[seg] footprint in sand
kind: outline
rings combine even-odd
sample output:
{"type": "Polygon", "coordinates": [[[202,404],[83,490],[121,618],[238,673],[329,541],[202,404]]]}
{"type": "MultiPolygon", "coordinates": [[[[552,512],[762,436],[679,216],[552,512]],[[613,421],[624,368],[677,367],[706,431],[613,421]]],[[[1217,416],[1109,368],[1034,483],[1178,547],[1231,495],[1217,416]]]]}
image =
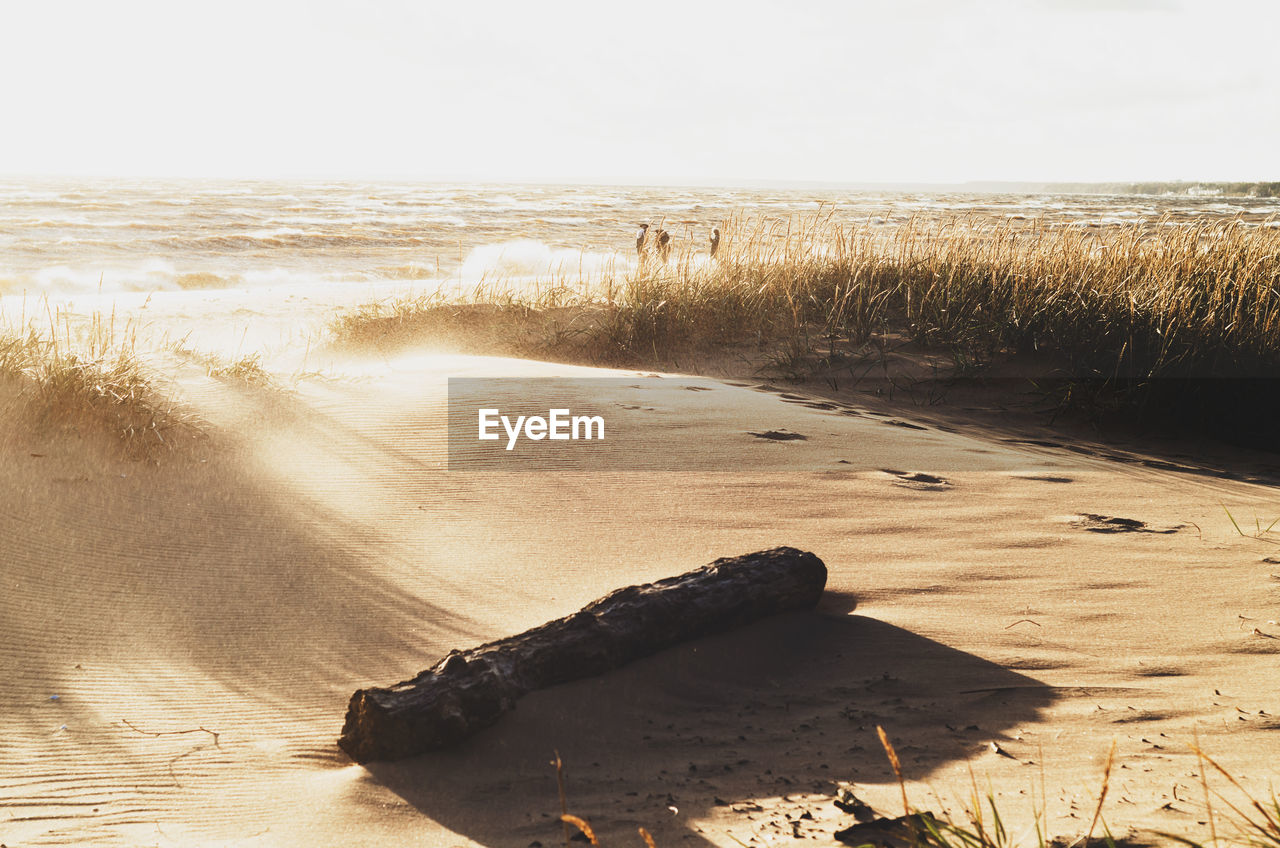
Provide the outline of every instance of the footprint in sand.
{"type": "Polygon", "coordinates": [[[757,432],[749,431],[748,434],[757,438],[774,441],[782,441],[807,440],[807,437],[801,434],[782,429],[780,430],[770,430],[762,432],[757,432]]]}
{"type": "Polygon", "coordinates": [[[938,476],[921,472],[910,472],[891,469],[880,469],[884,473],[898,478],[892,482],[896,485],[921,490],[941,490],[951,487],[950,481],[938,476]]]}
{"type": "Polygon", "coordinates": [[[1127,533],[1131,532],[1159,534],[1173,534],[1186,525],[1178,525],[1170,528],[1160,529],[1151,528],[1144,522],[1134,519],[1107,516],[1096,514],[1083,513],[1075,520],[1071,522],[1072,526],[1091,532],[1104,533],[1127,533]]]}

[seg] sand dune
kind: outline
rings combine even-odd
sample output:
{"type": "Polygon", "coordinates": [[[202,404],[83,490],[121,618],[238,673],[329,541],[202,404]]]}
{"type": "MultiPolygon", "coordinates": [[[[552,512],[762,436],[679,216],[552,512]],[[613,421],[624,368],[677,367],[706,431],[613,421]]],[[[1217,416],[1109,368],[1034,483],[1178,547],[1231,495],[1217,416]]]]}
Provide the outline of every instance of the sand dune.
{"type": "Polygon", "coordinates": [[[637,845],[641,825],[663,845],[771,844],[830,833],[852,820],[830,803],[838,780],[883,813],[897,810],[897,789],[874,732],[882,724],[899,748],[915,804],[938,810],[968,795],[970,766],[1022,828],[1043,780],[1051,834],[1076,835],[1087,827],[1107,749],[1115,739],[1118,759],[1106,816],[1116,824],[1195,833],[1204,817],[1193,736],[1257,791],[1273,779],[1280,668],[1272,545],[1237,535],[1220,504],[1246,518],[1280,515],[1274,488],[1003,439],[972,425],[949,432],[911,412],[672,374],[642,401],[610,408],[657,431],[697,437],[694,470],[643,470],[646,452],[632,444],[604,471],[449,471],[444,431],[447,376],[603,376],[603,371],[495,358],[407,354],[393,358],[339,359],[290,390],[191,380],[185,390],[216,436],[147,463],[122,458],[94,437],[5,428],[0,467],[0,677],[0,839],[7,845],[549,845],[561,840],[553,751],[565,760],[569,804],[613,845],[637,845]],[[365,769],[348,762],[334,745],[351,691],[407,678],[453,648],[513,633],[571,611],[614,588],[687,570],[719,557],[782,544],[815,551],[831,569],[827,601],[814,613],[788,615],[652,657],[616,673],[532,694],[508,717],[458,750],[365,769]],[[804,434],[803,441],[760,437],[770,431],[804,434]]]}

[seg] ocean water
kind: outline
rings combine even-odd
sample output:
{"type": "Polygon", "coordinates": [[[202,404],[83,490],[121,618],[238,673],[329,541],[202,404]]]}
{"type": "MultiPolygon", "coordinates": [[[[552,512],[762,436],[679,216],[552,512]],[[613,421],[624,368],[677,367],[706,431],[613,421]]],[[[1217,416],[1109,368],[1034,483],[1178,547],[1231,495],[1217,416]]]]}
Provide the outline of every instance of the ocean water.
{"type": "Polygon", "coordinates": [[[833,220],[890,228],[911,219],[963,215],[1042,220],[1053,226],[1103,226],[1139,220],[1181,222],[1235,217],[1260,226],[1280,212],[1280,200],[1246,198],[932,193],[866,193],[828,190],[409,184],[340,182],[18,181],[0,181],[0,295],[73,295],[77,293],[279,288],[306,290],[330,284],[422,283],[596,271],[633,260],[635,227],[642,221],[665,227],[685,247],[705,251],[710,230],[735,214],[761,220],[830,214],[833,220]]]}

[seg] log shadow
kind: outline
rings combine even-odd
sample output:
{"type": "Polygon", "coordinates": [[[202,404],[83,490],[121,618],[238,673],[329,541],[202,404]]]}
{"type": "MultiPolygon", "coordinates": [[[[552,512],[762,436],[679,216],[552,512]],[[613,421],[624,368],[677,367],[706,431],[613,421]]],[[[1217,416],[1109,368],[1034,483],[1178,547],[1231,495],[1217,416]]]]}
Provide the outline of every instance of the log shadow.
{"type": "Polygon", "coordinates": [[[569,811],[590,820],[604,844],[640,844],[635,828],[646,827],[661,845],[705,843],[692,824],[719,806],[806,793],[832,793],[836,779],[887,785],[894,780],[875,731],[881,724],[895,742],[908,779],[921,779],[950,762],[965,760],[1011,727],[1036,719],[1055,697],[1052,689],[1035,680],[892,625],[864,617],[814,612],[780,615],[732,633],[691,642],[610,673],[527,695],[513,713],[457,749],[368,767],[371,777],[439,824],[486,845],[558,844],[563,841],[553,760],[557,751],[565,764],[569,811]]]}

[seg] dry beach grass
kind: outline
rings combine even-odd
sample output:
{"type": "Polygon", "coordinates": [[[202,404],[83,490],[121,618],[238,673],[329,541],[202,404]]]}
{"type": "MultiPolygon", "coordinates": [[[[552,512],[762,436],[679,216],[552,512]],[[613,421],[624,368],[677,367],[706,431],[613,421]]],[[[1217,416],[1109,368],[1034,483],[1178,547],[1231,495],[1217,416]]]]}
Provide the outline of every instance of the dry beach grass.
{"type": "MultiPolygon", "coordinates": [[[[492,337],[479,342],[525,355],[571,356],[605,364],[648,365],[671,362],[696,350],[753,344],[788,375],[840,368],[903,340],[950,359],[952,374],[973,375],[984,364],[1031,356],[1038,362],[1037,384],[1069,408],[1151,416],[1195,415],[1211,408],[1247,428],[1243,418],[1270,414],[1276,401],[1268,381],[1280,374],[1280,228],[1223,221],[1191,225],[1162,221],[1095,228],[985,219],[914,221],[895,229],[839,226],[820,215],[806,221],[764,222],[736,219],[727,225],[717,261],[685,250],[664,264],[651,257],[636,267],[584,282],[568,277],[510,286],[500,279],[486,280],[464,297],[427,296],[372,303],[334,318],[331,329],[340,342],[385,344],[434,336],[468,339],[468,325],[484,324],[492,337]],[[478,308],[488,311],[484,319],[464,313],[478,308]]],[[[1212,413],[1198,422],[1216,428],[1212,413]]]]}
{"type": "MultiPolygon", "coordinates": [[[[1280,373],[1280,228],[1229,221],[1176,226],[1166,221],[1094,228],[983,219],[911,222],[894,230],[841,226],[818,214],[809,220],[756,221],[740,218],[728,222],[716,262],[685,249],[666,264],[653,259],[586,281],[567,276],[530,283],[487,279],[463,295],[428,294],[367,303],[334,316],[329,328],[338,344],[406,345],[441,339],[480,350],[507,350],[520,355],[561,355],[606,364],[658,366],[695,351],[752,344],[793,377],[865,360],[869,352],[902,340],[950,359],[955,374],[970,375],[983,364],[1034,353],[1043,364],[1037,381],[1069,403],[1179,413],[1230,400],[1224,415],[1270,411],[1275,393],[1257,390],[1280,373]]],[[[0,338],[0,372],[32,389],[43,407],[65,413],[78,403],[130,439],[159,439],[181,416],[160,401],[138,358],[136,326],[117,329],[114,315],[97,315],[74,335],[66,316],[49,314],[46,321],[19,321],[0,338]]],[[[170,348],[192,360],[203,357],[211,375],[260,380],[265,375],[258,353],[219,362],[175,343],[170,348]]]]}
{"type": "Polygon", "coordinates": [[[116,435],[129,450],[143,454],[168,445],[168,441],[197,431],[197,422],[159,388],[139,356],[136,326],[127,321],[117,328],[115,315],[93,314],[87,325],[72,329],[70,315],[47,311],[47,323],[19,321],[16,327],[0,330],[0,379],[8,384],[9,401],[23,407],[27,419],[40,428],[101,430],[116,435]]]}

